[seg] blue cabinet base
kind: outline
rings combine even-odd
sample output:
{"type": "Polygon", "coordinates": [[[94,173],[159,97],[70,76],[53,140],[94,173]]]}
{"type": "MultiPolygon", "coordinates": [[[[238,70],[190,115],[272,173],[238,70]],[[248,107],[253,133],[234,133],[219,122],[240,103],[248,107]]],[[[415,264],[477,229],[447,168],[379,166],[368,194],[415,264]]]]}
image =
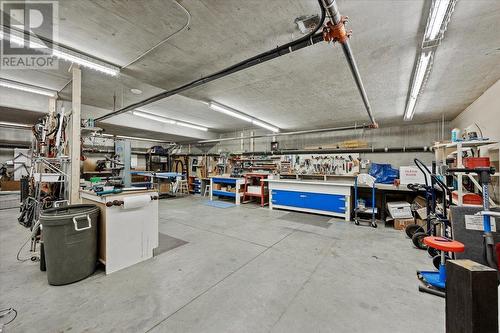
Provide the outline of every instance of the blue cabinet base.
{"type": "Polygon", "coordinates": [[[271,190],[273,207],[322,214],[334,216],[345,216],[346,210],[345,195],[330,194],[279,190],[271,190]]]}

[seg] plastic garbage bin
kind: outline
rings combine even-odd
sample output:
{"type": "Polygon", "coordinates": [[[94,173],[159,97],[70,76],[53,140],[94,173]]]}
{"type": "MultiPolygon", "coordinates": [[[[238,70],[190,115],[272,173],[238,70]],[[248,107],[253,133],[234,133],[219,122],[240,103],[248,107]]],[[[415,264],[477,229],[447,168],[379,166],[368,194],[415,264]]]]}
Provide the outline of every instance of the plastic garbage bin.
{"type": "Polygon", "coordinates": [[[50,285],[62,285],[72,283],[83,279],[94,273],[97,261],[97,224],[99,220],[100,209],[96,205],[86,204],[78,204],[61,207],[53,208],[42,211],[40,218],[41,223],[48,282],[50,285]]]}

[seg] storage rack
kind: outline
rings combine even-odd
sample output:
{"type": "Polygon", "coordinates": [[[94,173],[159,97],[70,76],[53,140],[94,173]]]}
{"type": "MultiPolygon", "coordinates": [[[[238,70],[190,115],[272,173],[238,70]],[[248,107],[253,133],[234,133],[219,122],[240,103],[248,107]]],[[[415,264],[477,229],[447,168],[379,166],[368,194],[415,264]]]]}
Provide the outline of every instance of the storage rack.
{"type": "Polygon", "coordinates": [[[146,155],[146,162],[147,170],[157,172],[161,172],[168,171],[170,163],[169,162],[169,155],[165,153],[160,153],[148,152],[146,155]]]}
{"type": "MultiPolygon", "coordinates": [[[[449,155],[456,155],[456,168],[463,168],[463,154],[466,150],[471,149],[476,157],[481,154],[492,156],[491,162],[498,164],[498,142],[490,140],[472,140],[470,141],[464,141],[440,143],[436,143],[433,148],[435,152],[435,161],[441,161],[442,165],[446,165],[446,160],[449,155]]],[[[467,193],[463,185],[464,176],[465,177],[469,178],[478,193],[482,193],[482,188],[477,179],[477,175],[470,173],[468,174],[464,173],[458,172],[453,174],[457,181],[457,200],[453,199],[455,204],[462,206],[468,206],[463,203],[463,195],[467,193]]],[[[496,203],[490,198],[490,206],[495,207],[496,203]]],[[[497,172],[492,176],[498,179],[499,175],[498,168],[497,166],[497,172]]]]}
{"type": "Polygon", "coordinates": [[[241,201],[242,194],[244,194],[239,191],[244,184],[244,178],[226,177],[210,177],[210,200],[212,201],[214,196],[234,198],[236,205],[239,205],[241,201]],[[217,184],[223,187],[231,186],[235,191],[224,190],[217,188],[217,184]]]}
{"type": "Polygon", "coordinates": [[[200,194],[201,192],[201,180],[196,176],[189,176],[188,181],[188,183],[189,193],[194,194],[200,194]]]}
{"type": "Polygon", "coordinates": [[[269,204],[269,195],[268,186],[264,179],[267,179],[268,174],[253,174],[249,173],[244,175],[245,182],[244,185],[243,199],[243,203],[250,202],[250,198],[256,198],[260,199],[260,203],[261,207],[269,204]],[[253,191],[250,189],[257,189],[258,187],[258,191],[253,191]],[[249,198],[247,201],[247,196],[249,198]]]}

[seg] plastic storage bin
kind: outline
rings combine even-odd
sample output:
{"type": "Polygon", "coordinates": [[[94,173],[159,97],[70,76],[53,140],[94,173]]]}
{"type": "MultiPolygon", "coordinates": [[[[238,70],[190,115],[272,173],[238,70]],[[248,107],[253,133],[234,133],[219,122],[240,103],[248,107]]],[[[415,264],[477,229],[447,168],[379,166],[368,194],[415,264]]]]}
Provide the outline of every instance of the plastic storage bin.
{"type": "Polygon", "coordinates": [[[44,244],[44,250],[47,272],[48,283],[52,285],[62,285],[72,283],[83,279],[94,273],[96,267],[97,257],[97,224],[99,220],[100,209],[96,205],[86,204],[77,204],[68,206],[49,209],[43,211],[40,217],[42,228],[42,236],[44,244]]]}

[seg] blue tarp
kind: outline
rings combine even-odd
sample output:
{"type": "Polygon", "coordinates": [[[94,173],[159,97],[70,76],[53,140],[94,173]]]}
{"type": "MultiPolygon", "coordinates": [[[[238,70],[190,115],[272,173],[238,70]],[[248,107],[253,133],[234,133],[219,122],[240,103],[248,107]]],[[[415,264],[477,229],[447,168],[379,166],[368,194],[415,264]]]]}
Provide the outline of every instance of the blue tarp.
{"type": "Polygon", "coordinates": [[[369,174],[375,178],[376,178],[376,183],[393,184],[394,180],[399,178],[399,170],[395,169],[389,164],[382,164],[372,163],[369,172],[369,174]]]}

